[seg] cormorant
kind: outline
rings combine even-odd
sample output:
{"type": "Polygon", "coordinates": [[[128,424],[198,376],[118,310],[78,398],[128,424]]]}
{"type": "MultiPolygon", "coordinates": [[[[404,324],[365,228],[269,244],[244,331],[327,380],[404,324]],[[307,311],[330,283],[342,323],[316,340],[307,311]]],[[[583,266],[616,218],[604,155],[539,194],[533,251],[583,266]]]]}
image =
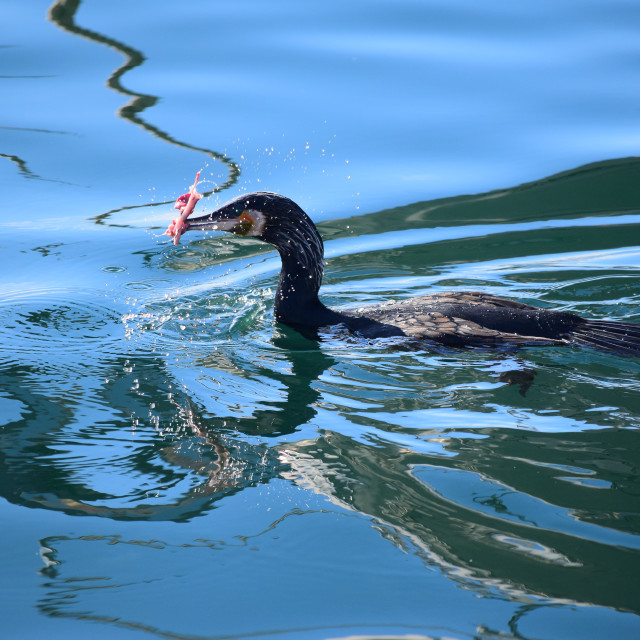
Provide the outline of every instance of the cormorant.
{"type": "MultiPolygon", "coordinates": [[[[276,320],[302,330],[344,324],[351,331],[368,338],[403,336],[412,339],[454,347],[463,346],[509,347],[529,345],[564,345],[585,346],[620,355],[640,356],[640,324],[609,320],[588,320],[572,313],[544,309],[488,294],[474,291],[439,293],[343,311],[331,310],[320,301],[318,295],[323,274],[323,242],[314,223],[302,209],[290,199],[271,192],[258,192],[239,196],[212,212],[186,221],[186,216],[179,227],[171,225],[166,234],[178,237],[185,230],[222,230],[241,236],[254,237],[273,245],[281,255],[282,267],[275,299],[274,312],[276,320]]],[[[183,211],[188,193],[175,205],[183,211]]]]}

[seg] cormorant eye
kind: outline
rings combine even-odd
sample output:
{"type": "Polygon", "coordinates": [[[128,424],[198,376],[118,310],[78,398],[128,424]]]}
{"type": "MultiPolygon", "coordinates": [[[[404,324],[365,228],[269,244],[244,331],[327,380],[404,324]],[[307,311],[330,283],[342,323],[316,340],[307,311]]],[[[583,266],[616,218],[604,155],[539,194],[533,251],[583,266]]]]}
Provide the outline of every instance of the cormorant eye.
{"type": "Polygon", "coordinates": [[[242,236],[246,236],[251,230],[254,224],[254,219],[246,212],[248,211],[244,211],[237,217],[237,224],[230,230],[235,234],[242,236]]]}

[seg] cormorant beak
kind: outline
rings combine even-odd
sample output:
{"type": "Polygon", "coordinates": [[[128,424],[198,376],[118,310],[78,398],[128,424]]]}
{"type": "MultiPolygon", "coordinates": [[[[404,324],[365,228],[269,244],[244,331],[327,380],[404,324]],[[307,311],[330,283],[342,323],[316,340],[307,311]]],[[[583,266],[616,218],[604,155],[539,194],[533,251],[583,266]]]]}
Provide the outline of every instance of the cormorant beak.
{"type": "Polygon", "coordinates": [[[188,230],[205,230],[226,231],[243,236],[248,234],[251,230],[255,221],[246,211],[239,210],[237,206],[223,206],[222,208],[207,214],[201,216],[188,219],[186,225],[188,230]]]}

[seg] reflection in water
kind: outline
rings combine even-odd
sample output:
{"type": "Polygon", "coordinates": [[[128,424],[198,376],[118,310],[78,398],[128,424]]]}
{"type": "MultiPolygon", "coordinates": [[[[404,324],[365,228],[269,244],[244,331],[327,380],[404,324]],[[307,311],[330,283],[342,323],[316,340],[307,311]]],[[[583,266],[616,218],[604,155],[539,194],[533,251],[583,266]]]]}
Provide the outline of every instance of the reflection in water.
{"type": "Polygon", "coordinates": [[[374,447],[338,433],[327,432],[315,441],[300,442],[283,450],[283,458],[293,471],[283,473],[298,483],[329,498],[334,504],[372,516],[382,535],[407,552],[422,556],[426,564],[437,566],[453,580],[489,598],[495,589],[512,599],[517,595],[554,602],[599,605],[640,614],[634,583],[639,568],[633,558],[640,544],[633,531],[638,515],[617,512],[616,503],[623,504],[629,492],[638,493],[638,466],[633,448],[634,432],[629,432],[627,450],[615,432],[584,432],[570,435],[523,433],[516,439],[511,431],[481,430],[481,437],[450,436],[445,432],[440,436],[449,455],[436,459],[379,440],[374,447]],[[557,470],[546,466],[566,457],[568,451],[581,458],[582,472],[602,475],[602,462],[609,461],[608,477],[617,490],[599,493],[560,481],[557,470]],[[455,474],[493,479],[486,487],[464,477],[456,494],[455,474]],[[619,454],[611,455],[616,442],[619,454]],[[516,462],[511,453],[523,456],[516,462]],[[593,581],[594,568],[600,577],[593,581]],[[566,510],[553,505],[568,505],[566,510]]]}
{"type": "Polygon", "coordinates": [[[12,162],[17,166],[18,170],[24,177],[29,178],[39,178],[41,177],[34,173],[28,168],[26,161],[16,155],[12,155],[0,153],[0,157],[6,158],[8,160],[12,162]]]}
{"type": "MultiPolygon", "coordinates": [[[[203,636],[194,636],[164,631],[158,627],[112,616],[102,615],[86,611],[74,612],[69,610],[69,603],[80,595],[95,590],[103,590],[110,587],[109,578],[105,576],[85,577],[81,578],[75,577],[59,579],[57,566],[63,562],[56,557],[58,543],[73,540],[66,537],[51,537],[41,541],[41,556],[46,566],[40,573],[49,580],[42,585],[47,591],[47,595],[38,604],[38,608],[43,615],[58,618],[65,618],[102,623],[131,630],[144,632],[156,637],[178,640],[202,640],[203,636]]],[[[144,546],[156,549],[164,549],[169,546],[157,540],[149,541],[124,541],[115,536],[88,536],[77,539],[79,541],[104,542],[113,545],[118,544],[144,546]]]]}
{"type": "MultiPolygon", "coordinates": [[[[49,385],[44,392],[31,389],[27,379],[46,376],[46,371],[22,365],[0,373],[0,381],[9,401],[20,408],[20,418],[10,422],[0,433],[0,491],[6,500],[27,506],[59,510],[69,514],[98,516],[121,520],[157,520],[184,521],[207,512],[217,500],[241,489],[268,481],[277,475],[282,467],[275,449],[239,438],[239,434],[267,437],[289,434],[313,418],[319,393],[312,384],[333,361],[319,351],[317,343],[302,343],[294,337],[276,339],[276,344],[290,346],[290,371],[277,376],[285,390],[280,400],[246,418],[226,419],[202,416],[196,404],[168,379],[163,361],[156,358],[113,358],[92,374],[104,378],[104,383],[91,390],[91,412],[96,414],[95,423],[81,424],[87,420],[78,415],[77,394],[87,390],[68,389],[62,396],[49,385]],[[141,487],[134,483],[129,495],[118,496],[92,488],[103,474],[109,483],[132,476],[146,478],[141,487]],[[85,437],[97,438],[108,443],[113,452],[104,451],[105,460],[99,461],[76,441],[85,437]],[[82,431],[74,437],[68,431],[74,423],[82,431]],[[91,472],[85,481],[85,466],[90,466],[91,472]]],[[[49,316],[45,314],[38,322],[48,322],[49,316]]]]}
{"type": "MultiPolygon", "coordinates": [[[[501,236],[499,244],[491,242],[492,226],[499,224],[530,223],[539,225],[538,231],[543,231],[543,223],[550,220],[565,220],[578,224],[587,224],[593,217],[609,217],[613,225],[618,217],[638,214],[637,184],[640,180],[640,157],[630,157],[599,161],[577,167],[542,179],[484,193],[449,197],[405,205],[382,212],[375,212],[350,218],[337,225],[328,226],[322,234],[325,240],[338,236],[364,235],[410,229],[460,227],[459,239],[464,239],[463,232],[467,226],[476,225],[483,228],[489,236],[478,249],[481,257],[495,258],[515,248],[501,236]]],[[[571,231],[576,236],[575,243],[583,246],[591,241],[587,229],[581,229],[578,236],[572,226],[571,231]]],[[[469,256],[464,245],[456,247],[457,252],[451,252],[451,247],[446,245],[441,248],[456,256],[469,256]]],[[[442,259],[440,253],[429,255],[429,263],[433,265],[442,259]]],[[[534,244],[540,234],[531,239],[534,244]]],[[[567,238],[563,238],[566,252],[567,238]]],[[[530,258],[531,254],[524,253],[525,257],[530,258]]],[[[556,228],[554,237],[560,232],[556,228]]]]}
{"type": "Polygon", "coordinates": [[[204,513],[220,498],[248,486],[267,481],[279,470],[277,454],[261,444],[253,445],[218,433],[204,431],[191,410],[188,401],[175,394],[174,386],[166,382],[166,373],[151,363],[116,360],[101,372],[107,379],[101,389],[93,390],[91,404],[97,421],[77,426],[81,431],[74,439],[68,431],[70,426],[81,420],[73,391],[63,398],[30,389],[24,381],[38,374],[29,367],[13,367],[13,374],[3,373],[0,377],[9,399],[20,408],[21,417],[7,425],[0,433],[0,486],[4,499],[30,507],[42,507],[76,515],[89,515],[122,520],[159,520],[184,521],[204,513]],[[102,483],[123,485],[127,478],[144,478],[144,482],[133,482],[129,495],[115,495],[96,488],[102,483]],[[99,461],[82,444],[83,435],[109,443],[99,461]]]}
{"type": "MultiPolygon", "coordinates": [[[[20,174],[25,178],[39,180],[49,182],[54,182],[60,184],[69,184],[69,183],[61,180],[46,178],[44,178],[30,170],[25,160],[19,156],[10,154],[0,153],[0,158],[5,158],[16,166],[20,174]]],[[[0,127],[3,128],[9,129],[9,127],[0,127]]]]}
{"type": "MultiPolygon", "coordinates": [[[[16,155],[10,154],[0,153],[0,158],[5,158],[16,166],[19,172],[24,178],[40,180],[50,182],[55,182],[61,184],[70,184],[60,180],[44,178],[30,170],[26,161],[22,158],[16,155]]],[[[69,135],[69,132],[61,131],[55,131],[44,129],[18,127],[0,126],[0,129],[15,131],[24,131],[41,133],[69,135]]]]}
{"type": "MultiPolygon", "coordinates": [[[[137,49],[95,31],[78,26],[75,22],[75,15],[82,0],[57,0],[49,10],[49,17],[51,21],[67,32],[115,49],[125,57],[125,63],[116,69],[107,80],[107,86],[117,92],[130,98],[129,102],[118,110],[117,115],[142,128],[156,137],[172,145],[202,153],[217,161],[221,162],[227,167],[228,177],[226,181],[212,190],[203,192],[204,196],[224,190],[236,183],[240,174],[240,167],[224,154],[205,148],[189,144],[176,139],[170,134],[153,125],[142,117],[142,112],[154,106],[158,102],[158,97],[129,90],[121,84],[121,79],[127,72],[141,65],[145,59],[144,55],[137,49]]],[[[169,201],[125,206],[97,215],[92,219],[98,224],[106,224],[112,214],[122,211],[145,207],[167,205],[169,201]]]]}
{"type": "MultiPolygon", "coordinates": [[[[276,340],[290,357],[290,374],[272,374],[287,388],[280,399],[251,417],[232,420],[205,416],[193,401],[166,381],[167,373],[161,361],[115,360],[103,372],[109,379],[91,403],[113,413],[109,422],[103,417],[81,427],[89,441],[117,443],[113,432],[139,433],[135,448],[106,461],[123,474],[148,480],[123,498],[98,492],[82,481],[81,451],[68,432],[80,419],[72,396],[66,403],[29,389],[28,379],[37,374],[23,367],[18,378],[2,377],[2,386],[22,408],[23,417],[4,428],[0,450],[0,486],[6,499],[27,506],[61,510],[68,514],[100,516],[116,520],[187,521],[211,511],[218,499],[279,476],[328,498],[337,509],[365,517],[385,540],[479,596],[526,602],[518,617],[542,607],[591,604],[639,613],[633,588],[637,567],[629,554],[638,544],[633,533],[638,514],[628,513],[627,496],[639,493],[634,431],[602,430],[555,434],[485,428],[465,433],[424,420],[423,427],[387,425],[357,433],[359,408],[345,409],[376,387],[370,383],[359,390],[331,387],[342,396],[344,426],[340,433],[324,427],[316,438],[274,446],[238,439],[241,433],[264,436],[290,433],[316,416],[325,394],[317,382],[324,371],[340,372],[336,360],[287,335],[276,340]],[[598,476],[610,489],[596,491],[564,479],[598,476]],[[424,453],[409,438],[439,445],[424,453]],[[607,566],[596,583],[589,579],[595,567],[607,566]]],[[[44,610],[53,615],[70,615],[67,596],[76,588],[64,571],[64,558],[46,550],[53,594],[44,610]]],[[[399,415],[398,409],[417,411],[437,398],[401,399],[388,392],[377,396],[381,415],[399,415]]],[[[345,383],[371,380],[376,360],[344,376],[345,383]]],[[[482,380],[482,370],[453,372],[470,383],[470,376],[482,380]]],[[[91,476],[100,476],[102,463],[94,457],[89,460],[91,476]]],[[[54,548],[57,540],[44,540],[43,547],[54,548]]],[[[414,356],[404,353],[403,360],[410,364],[414,356]]],[[[134,544],[163,545],[156,540],[134,544]]],[[[520,397],[507,383],[504,389],[520,397]]],[[[420,368],[419,358],[411,367],[420,368]]]]}
{"type": "MultiPolygon", "coordinates": [[[[199,561],[179,552],[202,547],[217,553],[233,546],[217,532],[202,540],[182,523],[220,526],[223,518],[207,520],[229,506],[242,511],[257,490],[282,484],[316,503],[307,510],[277,497],[278,514],[267,513],[260,526],[234,524],[230,537],[245,549],[250,536],[264,549],[268,569],[279,569],[278,542],[313,535],[318,523],[286,531],[294,516],[340,518],[359,523],[386,549],[397,551],[460,592],[510,608],[507,629],[480,628],[480,636],[539,637],[523,630],[540,612],[596,609],[640,613],[636,593],[640,520],[637,430],[640,411],[637,362],[572,351],[519,352],[518,358],[483,352],[398,351],[388,345],[332,336],[320,343],[273,325],[268,309],[273,296],[256,294],[254,287],[273,286],[278,268],[254,277],[239,259],[233,287],[222,279],[211,286],[206,268],[221,263],[218,240],[199,240],[180,253],[149,249],[137,254],[145,272],[131,273],[121,292],[140,296],[134,313],[123,313],[67,287],[59,298],[50,293],[1,306],[3,340],[13,347],[3,355],[0,400],[6,422],[0,431],[0,492],[7,501],[26,507],[101,518],[92,535],[41,535],[45,594],[37,604],[45,615],[103,622],[166,637],[190,637],[161,629],[156,618],[102,615],[110,609],[106,586],[121,601],[125,583],[144,601],[153,580],[176,586],[155,568],[188,560],[195,572],[199,561]],[[158,552],[134,565],[124,580],[120,568],[96,560],[133,548],[158,552]],[[192,276],[189,286],[166,293],[149,274],[192,276]],[[158,536],[116,528],[113,521],[127,521],[126,527],[170,523],[158,536]],[[181,523],[181,541],[164,540],[172,523],[181,523]]],[[[535,218],[524,205],[521,188],[506,191],[489,206],[482,197],[409,205],[396,217],[382,211],[353,221],[359,235],[379,236],[383,245],[391,228],[450,223],[459,239],[360,253],[351,248],[330,261],[328,295],[347,305],[360,295],[412,295],[412,287],[467,287],[476,275],[474,259],[489,286],[603,314],[633,316],[637,300],[636,265],[577,264],[566,240],[576,229],[527,231],[526,245],[487,226],[483,239],[466,238],[468,223],[490,213],[498,220],[562,218],[583,206],[562,198],[570,191],[589,199],[591,209],[615,224],[596,226],[593,237],[581,229],[581,246],[599,259],[629,245],[629,228],[616,225],[615,213],[632,213],[637,204],[629,191],[606,192],[612,175],[637,175],[638,161],[603,163],[589,173],[578,170],[524,189],[546,205],[535,218]]],[[[66,246],[62,241],[30,248],[32,259],[62,262],[66,246]]],[[[126,274],[125,267],[103,267],[104,272],[126,274]]],[[[233,566],[252,573],[251,560],[233,566]]],[[[360,543],[361,529],[344,539],[360,543]]],[[[302,562],[301,547],[294,547],[295,562],[302,562]]]]}

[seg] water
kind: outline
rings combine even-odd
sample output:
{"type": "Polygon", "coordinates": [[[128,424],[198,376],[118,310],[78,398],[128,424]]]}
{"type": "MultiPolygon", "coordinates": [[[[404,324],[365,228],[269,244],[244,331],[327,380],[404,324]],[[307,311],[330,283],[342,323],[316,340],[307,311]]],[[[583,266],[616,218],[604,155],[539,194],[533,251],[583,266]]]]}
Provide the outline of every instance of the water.
{"type": "Polygon", "coordinates": [[[638,637],[640,361],[573,349],[529,349],[514,353],[409,351],[331,332],[319,343],[273,323],[271,307],[280,263],[265,244],[221,235],[187,235],[177,248],[160,235],[173,213],[172,202],[203,168],[204,211],[244,191],[267,188],[293,197],[312,215],[326,241],[325,302],[340,308],[442,290],[478,289],[584,315],[640,321],[640,178],[638,112],[638,5],[634,2],[389,2],[97,2],[4,0],[2,4],[0,181],[5,213],[0,224],[0,493],[0,610],[5,637],[186,638],[589,638],[638,637]]]}

